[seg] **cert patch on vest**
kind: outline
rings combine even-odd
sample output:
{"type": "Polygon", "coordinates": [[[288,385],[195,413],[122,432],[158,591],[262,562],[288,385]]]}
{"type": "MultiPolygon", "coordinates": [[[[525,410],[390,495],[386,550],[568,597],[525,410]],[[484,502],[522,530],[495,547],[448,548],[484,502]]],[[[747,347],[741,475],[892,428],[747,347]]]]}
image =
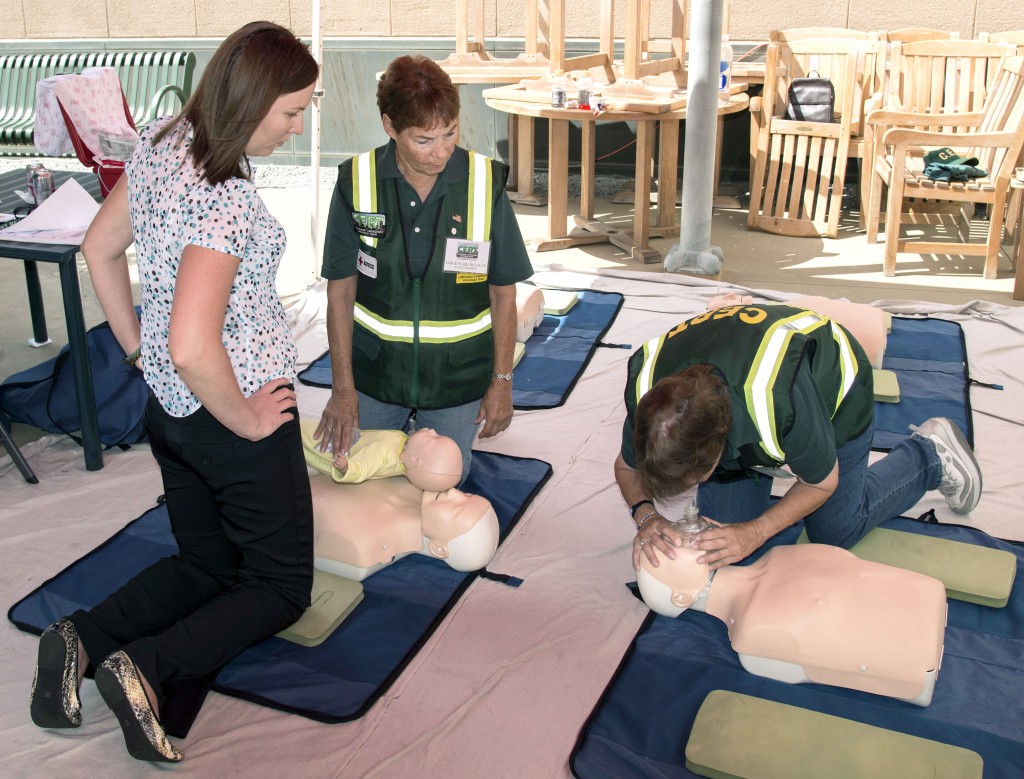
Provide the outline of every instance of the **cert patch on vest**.
{"type": "Polygon", "coordinates": [[[370,278],[377,279],[377,259],[360,250],[357,256],[357,268],[358,272],[370,278]]]}
{"type": "Polygon", "coordinates": [[[462,274],[486,274],[488,270],[490,241],[473,241],[468,239],[448,238],[446,244],[443,268],[445,272],[452,272],[462,274]]]}
{"type": "Polygon", "coordinates": [[[351,214],[355,230],[360,236],[370,238],[381,238],[385,235],[386,221],[386,216],[381,213],[353,211],[351,214]]]}
{"type": "Polygon", "coordinates": [[[488,277],[486,274],[464,273],[458,273],[455,280],[457,284],[465,284],[486,282],[488,277]]]}

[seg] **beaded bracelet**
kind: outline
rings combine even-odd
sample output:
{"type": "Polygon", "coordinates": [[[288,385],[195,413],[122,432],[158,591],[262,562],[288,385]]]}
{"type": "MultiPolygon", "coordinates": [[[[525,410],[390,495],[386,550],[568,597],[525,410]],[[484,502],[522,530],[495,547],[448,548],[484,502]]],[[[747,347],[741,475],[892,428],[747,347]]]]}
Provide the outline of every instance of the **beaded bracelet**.
{"type": "Polygon", "coordinates": [[[142,346],[141,345],[123,359],[124,364],[129,367],[134,367],[140,358],[142,351],[142,346]]]}
{"type": "Polygon", "coordinates": [[[639,520],[635,520],[637,530],[638,534],[646,521],[655,516],[660,514],[656,509],[652,509],[645,513],[639,520]]]}

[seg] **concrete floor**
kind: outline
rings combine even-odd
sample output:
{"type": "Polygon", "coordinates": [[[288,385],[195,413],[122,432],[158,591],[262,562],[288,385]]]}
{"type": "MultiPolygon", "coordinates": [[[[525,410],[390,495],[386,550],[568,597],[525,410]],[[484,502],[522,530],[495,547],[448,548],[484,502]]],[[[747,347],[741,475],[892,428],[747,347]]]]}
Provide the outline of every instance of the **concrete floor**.
{"type": "MultiPolygon", "coordinates": [[[[981,279],[981,259],[975,258],[905,254],[900,256],[895,277],[887,278],[881,274],[882,244],[868,244],[863,230],[857,227],[857,214],[848,214],[837,239],[790,238],[747,229],[745,208],[720,208],[713,211],[712,244],[721,247],[726,258],[718,281],[745,287],[803,294],[817,294],[864,303],[882,300],[913,300],[955,305],[977,300],[1012,306],[1022,304],[1012,300],[1013,273],[1008,258],[1001,258],[998,279],[981,279]]],[[[26,345],[31,332],[23,269],[20,262],[8,261],[0,265],[0,379],[54,356],[66,340],[57,267],[43,264],[39,265],[51,344],[36,349],[26,345]]],[[[268,188],[261,190],[268,205],[287,228],[291,240],[278,281],[282,294],[297,293],[314,280],[318,263],[309,247],[311,200],[307,190],[268,188]]],[[[530,254],[535,267],[614,268],[657,274],[665,272],[660,263],[647,265],[632,260],[612,244],[597,244],[578,248],[530,254]]],[[[514,206],[525,240],[546,235],[547,221],[545,208],[518,205],[514,206]]],[[[631,222],[631,206],[598,199],[595,218],[627,228],[631,222]]],[[[82,262],[83,303],[87,328],[105,320],[82,262]]],[[[40,437],[39,430],[15,424],[14,439],[22,444],[40,437]]],[[[319,232],[323,234],[330,191],[321,195],[319,232]]],[[[665,254],[677,238],[654,239],[651,244],[665,254]]],[[[570,201],[569,213],[578,208],[578,201],[570,201]]]]}

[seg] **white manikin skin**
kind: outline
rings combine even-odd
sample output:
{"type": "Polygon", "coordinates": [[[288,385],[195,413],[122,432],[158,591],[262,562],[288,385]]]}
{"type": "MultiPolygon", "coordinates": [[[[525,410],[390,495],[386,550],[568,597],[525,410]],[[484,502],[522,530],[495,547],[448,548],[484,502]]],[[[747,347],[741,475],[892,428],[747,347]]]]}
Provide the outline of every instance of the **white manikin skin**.
{"type": "MultiPolygon", "coordinates": [[[[885,314],[881,309],[870,306],[818,296],[800,296],[784,302],[785,304],[811,310],[823,315],[844,326],[854,337],[864,350],[873,368],[881,369],[887,341],[885,314]]],[[[729,306],[743,306],[752,304],[753,300],[752,296],[735,293],[728,293],[710,298],[706,310],[715,310],[729,306]]]]}
{"type": "Polygon", "coordinates": [[[524,344],[533,333],[537,326],[543,321],[544,295],[541,289],[531,284],[517,283],[516,288],[517,324],[517,341],[524,344]]]}
{"type": "Polygon", "coordinates": [[[943,584],[932,577],[860,559],[844,549],[818,544],[774,547],[749,566],[726,566],[717,570],[709,585],[707,567],[695,561],[702,553],[688,548],[678,549],[676,561],[657,553],[660,565],[654,568],[644,554],[637,580],[643,599],[655,612],[673,618],[690,606],[720,618],[728,628],[731,643],[746,671],[789,683],[814,682],[840,686],[901,699],[924,707],[930,703],[941,660],[946,616],[946,599],[943,584]]]}
{"type": "Polygon", "coordinates": [[[371,480],[357,484],[339,484],[319,472],[310,476],[314,513],[314,566],[319,569],[359,582],[403,556],[415,552],[443,559],[456,570],[474,570],[484,567],[492,558],[498,544],[498,522],[490,503],[481,496],[469,495],[453,488],[443,492],[424,492],[402,477],[371,480]]]}
{"type": "Polygon", "coordinates": [[[430,428],[422,428],[411,433],[400,455],[400,459],[410,483],[422,490],[438,492],[455,487],[461,479],[463,458],[457,443],[449,437],[440,435],[430,428]]]}

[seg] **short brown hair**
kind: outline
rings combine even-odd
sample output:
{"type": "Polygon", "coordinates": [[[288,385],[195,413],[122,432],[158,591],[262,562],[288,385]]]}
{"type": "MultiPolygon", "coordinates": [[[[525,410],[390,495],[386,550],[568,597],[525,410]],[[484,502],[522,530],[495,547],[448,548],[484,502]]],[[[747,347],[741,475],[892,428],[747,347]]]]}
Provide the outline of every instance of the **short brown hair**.
{"type": "Polygon", "coordinates": [[[387,115],[396,132],[400,133],[409,127],[429,129],[439,126],[448,126],[458,118],[460,107],[459,93],[449,77],[437,63],[422,55],[403,55],[393,60],[380,78],[377,90],[377,103],[381,115],[387,115]]]}
{"type": "Polygon", "coordinates": [[[288,29],[268,21],[257,21],[247,24],[226,38],[213,55],[197,87],[179,115],[155,135],[153,144],[165,139],[185,118],[193,127],[193,138],[189,153],[196,167],[210,184],[217,184],[233,177],[247,178],[248,174],[242,163],[248,141],[279,96],[300,91],[315,82],[320,69],[306,46],[288,29]]]}
{"type": "Polygon", "coordinates": [[[662,379],[639,401],[636,412],[633,445],[642,486],[653,499],[666,499],[678,495],[694,486],[712,470],[720,457],[730,428],[732,415],[730,396],[724,382],[709,364],[696,364],[676,374],[662,379]]]}

